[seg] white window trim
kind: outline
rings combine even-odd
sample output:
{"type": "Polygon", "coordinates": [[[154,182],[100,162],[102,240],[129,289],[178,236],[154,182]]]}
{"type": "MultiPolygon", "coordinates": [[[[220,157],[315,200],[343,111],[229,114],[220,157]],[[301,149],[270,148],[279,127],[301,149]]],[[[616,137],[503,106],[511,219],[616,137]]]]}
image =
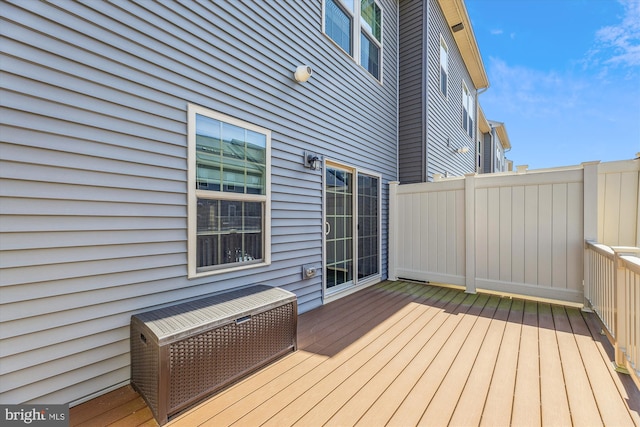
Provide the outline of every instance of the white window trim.
{"type": "Polygon", "coordinates": [[[188,181],[187,207],[188,221],[188,246],[187,250],[188,264],[188,278],[201,277],[264,266],[271,264],[271,131],[266,129],[194,104],[188,104],[187,111],[188,137],[188,181]],[[247,264],[234,264],[227,268],[223,267],[205,271],[197,272],[197,200],[199,196],[210,193],[209,191],[196,189],[196,114],[202,115],[266,135],[265,165],[266,171],[264,195],[219,192],[216,196],[215,200],[235,200],[255,202],[264,202],[263,246],[263,257],[262,262],[247,264]]]}
{"type": "Polygon", "coordinates": [[[462,81],[462,108],[467,111],[467,123],[464,123],[464,115],[462,112],[462,127],[466,134],[469,139],[473,140],[477,133],[475,128],[471,130],[473,135],[469,135],[468,131],[469,123],[469,117],[472,121],[474,127],[476,124],[476,120],[474,116],[475,111],[473,94],[469,89],[465,81],[462,81]],[[468,129],[464,129],[466,125],[468,129]]]}
{"type": "Polygon", "coordinates": [[[360,0],[354,0],[354,10],[352,11],[346,6],[342,0],[333,0],[341,4],[344,11],[351,16],[352,24],[352,44],[353,56],[347,52],[326,33],[326,0],[322,0],[322,33],[341,51],[352,59],[365,70],[367,74],[376,81],[382,84],[384,75],[383,70],[384,47],[383,43],[384,37],[384,10],[377,0],[373,0],[380,9],[381,13],[380,23],[381,29],[381,37],[382,41],[378,41],[377,39],[362,23],[360,0]],[[379,79],[372,75],[361,63],[361,41],[360,39],[361,31],[365,31],[371,41],[379,47],[380,51],[379,66],[380,66],[379,75],[379,79]]]}
{"type": "Polygon", "coordinates": [[[449,60],[449,51],[448,46],[443,37],[440,33],[439,58],[439,67],[438,65],[439,87],[440,93],[446,98],[448,97],[449,89],[448,91],[450,77],[449,76],[448,66],[449,60]],[[442,74],[440,73],[440,69],[444,64],[445,72],[447,78],[446,79],[445,92],[442,91],[442,74]],[[446,54],[446,61],[443,65],[442,54],[442,49],[443,47],[446,54]]]}
{"type": "MultiPolygon", "coordinates": [[[[366,287],[380,282],[382,275],[382,185],[382,175],[376,172],[359,168],[355,166],[325,158],[323,168],[323,172],[327,166],[343,169],[351,172],[354,176],[356,184],[354,188],[354,198],[352,208],[354,218],[358,218],[357,187],[357,180],[358,174],[364,174],[378,179],[378,242],[378,273],[360,280],[354,275],[353,285],[345,288],[337,289],[327,289],[326,277],[323,273],[322,293],[323,295],[323,305],[346,296],[358,291],[366,287]]],[[[326,215],[326,193],[324,189],[326,186],[326,175],[323,173],[323,202],[322,223],[325,224],[327,220],[326,215]]],[[[326,265],[326,235],[323,231],[322,244],[322,262],[323,270],[326,265]]],[[[357,262],[359,257],[357,240],[354,238],[354,244],[353,259],[357,262]]],[[[357,235],[357,226],[354,222],[353,232],[353,236],[357,235]]]]}

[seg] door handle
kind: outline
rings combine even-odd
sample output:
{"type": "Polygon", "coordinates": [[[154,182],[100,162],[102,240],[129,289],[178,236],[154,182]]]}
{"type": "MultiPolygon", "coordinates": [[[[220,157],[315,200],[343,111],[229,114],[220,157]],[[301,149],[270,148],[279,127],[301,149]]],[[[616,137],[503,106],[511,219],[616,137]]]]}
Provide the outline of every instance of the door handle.
{"type": "Polygon", "coordinates": [[[325,235],[328,235],[331,231],[331,227],[329,222],[327,220],[325,223],[325,235]]]}

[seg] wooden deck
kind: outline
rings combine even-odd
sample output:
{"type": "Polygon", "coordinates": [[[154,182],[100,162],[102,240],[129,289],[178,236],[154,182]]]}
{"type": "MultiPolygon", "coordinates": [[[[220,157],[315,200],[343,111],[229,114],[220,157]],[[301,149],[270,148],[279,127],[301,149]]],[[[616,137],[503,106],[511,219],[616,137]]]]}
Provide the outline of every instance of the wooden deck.
{"type": "MultiPolygon", "coordinates": [[[[299,316],[299,350],[283,358],[172,419],[169,426],[323,426],[411,426],[420,424],[438,426],[530,426],[543,425],[566,426],[640,426],[640,393],[628,377],[613,371],[611,350],[594,316],[573,308],[480,294],[470,295],[457,290],[402,282],[385,282],[299,316]]],[[[141,397],[128,386],[73,408],[70,413],[71,425],[106,426],[157,425],[141,397]]]]}

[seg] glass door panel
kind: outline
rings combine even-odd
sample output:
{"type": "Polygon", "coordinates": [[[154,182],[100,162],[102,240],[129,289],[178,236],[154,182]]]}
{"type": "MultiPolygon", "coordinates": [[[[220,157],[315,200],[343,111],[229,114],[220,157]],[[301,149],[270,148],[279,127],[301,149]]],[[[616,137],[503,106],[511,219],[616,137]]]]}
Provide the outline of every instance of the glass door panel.
{"type": "Polygon", "coordinates": [[[358,236],[358,279],[362,279],[379,273],[379,193],[379,179],[375,177],[362,174],[358,174],[358,226],[357,230],[358,236]]]}
{"type": "Polygon", "coordinates": [[[325,271],[327,289],[342,285],[347,286],[353,282],[354,259],[353,226],[354,222],[353,209],[354,198],[353,189],[353,174],[349,171],[328,166],[325,169],[326,225],[325,223],[326,261],[325,271]]]}

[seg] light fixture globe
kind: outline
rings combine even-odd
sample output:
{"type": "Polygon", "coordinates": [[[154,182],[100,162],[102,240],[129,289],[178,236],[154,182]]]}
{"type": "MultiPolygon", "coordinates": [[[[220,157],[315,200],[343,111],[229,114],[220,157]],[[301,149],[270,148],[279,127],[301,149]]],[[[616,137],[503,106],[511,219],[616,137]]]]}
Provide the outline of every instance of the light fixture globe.
{"type": "Polygon", "coordinates": [[[313,71],[311,67],[306,65],[302,65],[297,67],[295,73],[294,71],[294,76],[295,80],[301,83],[303,83],[307,81],[311,76],[313,71]]]}

